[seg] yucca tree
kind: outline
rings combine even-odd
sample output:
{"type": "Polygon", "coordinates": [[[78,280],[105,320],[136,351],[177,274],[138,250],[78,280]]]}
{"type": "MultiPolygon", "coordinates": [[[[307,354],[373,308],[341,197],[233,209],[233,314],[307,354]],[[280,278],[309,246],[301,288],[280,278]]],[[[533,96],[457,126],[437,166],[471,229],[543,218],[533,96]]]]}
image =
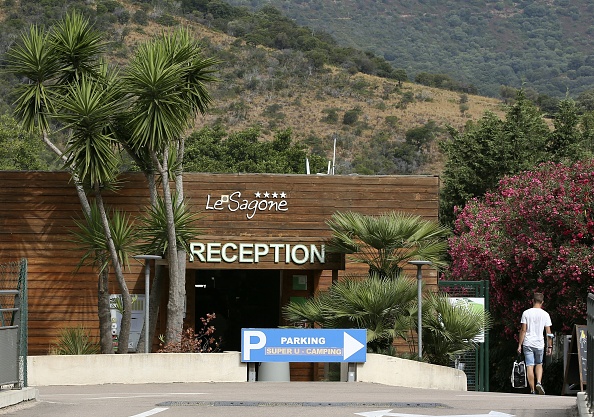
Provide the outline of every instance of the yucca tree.
{"type": "Polygon", "coordinates": [[[334,284],[326,291],[320,293],[304,302],[291,302],[283,308],[284,316],[289,322],[299,322],[304,321],[317,324],[326,328],[367,328],[367,336],[368,348],[375,353],[391,353],[391,347],[395,338],[399,337],[406,338],[411,323],[410,316],[416,314],[416,281],[401,275],[395,279],[372,274],[366,279],[347,278],[334,284]]]}
{"type": "Polygon", "coordinates": [[[70,134],[65,152],[67,159],[66,163],[77,175],[79,179],[88,185],[94,196],[105,239],[105,245],[121,292],[123,308],[118,348],[118,353],[127,353],[132,310],[132,300],[123,272],[121,252],[122,248],[117,248],[112,235],[112,229],[103,200],[103,190],[114,186],[119,172],[119,162],[118,143],[110,127],[114,122],[115,116],[121,112],[124,102],[120,84],[115,76],[106,77],[101,80],[96,80],[84,75],[75,82],[71,83],[58,103],[61,110],[55,117],[63,124],[70,134]]]}
{"type": "Polygon", "coordinates": [[[169,300],[167,306],[167,320],[166,339],[168,343],[180,340],[183,323],[183,309],[185,297],[185,266],[186,252],[177,246],[177,234],[175,224],[173,193],[170,186],[170,179],[174,180],[179,203],[183,201],[183,178],[181,172],[183,164],[184,144],[184,133],[197,114],[205,112],[212,99],[204,85],[215,80],[212,75],[216,60],[202,57],[200,46],[187,29],[180,29],[171,34],[164,34],[157,39],[140,46],[125,73],[124,81],[131,100],[126,127],[127,134],[127,148],[134,153],[148,156],[148,167],[155,170],[160,180],[167,224],[167,257],[169,265],[169,300]],[[175,167],[169,166],[175,155],[175,167]],[[170,176],[173,168],[174,179],[170,176]]]}
{"type": "Polygon", "coordinates": [[[332,236],[328,243],[328,251],[346,253],[352,261],[368,264],[370,273],[375,273],[381,276],[392,277],[398,276],[404,264],[410,260],[420,259],[431,261],[433,266],[440,267],[445,265],[444,257],[447,250],[447,244],[446,237],[450,234],[450,230],[433,221],[425,220],[419,216],[400,212],[391,212],[376,216],[370,216],[355,212],[336,212],[327,223],[332,232],[332,236]]]}
{"type": "MultiPolygon", "coordinates": [[[[145,253],[156,254],[162,256],[167,253],[168,242],[167,223],[167,217],[165,203],[161,197],[157,196],[156,202],[148,207],[147,211],[141,221],[139,232],[142,242],[143,242],[138,248],[139,253],[145,253]]],[[[185,252],[189,250],[190,241],[198,235],[200,231],[196,224],[199,219],[197,214],[190,210],[186,202],[178,202],[177,193],[172,195],[174,210],[174,220],[177,239],[177,247],[182,248],[185,252]]],[[[158,268],[155,274],[150,296],[149,323],[143,325],[149,325],[149,340],[153,340],[155,332],[157,318],[161,301],[161,293],[158,289],[160,286],[160,274],[158,268]]],[[[139,342],[139,352],[144,349],[145,332],[142,331],[139,342]]]]}
{"type": "MultiPolygon", "coordinates": [[[[73,235],[73,241],[81,246],[86,252],[81,258],[78,267],[91,264],[99,271],[98,290],[98,310],[100,329],[100,339],[101,353],[114,353],[111,329],[110,296],[109,291],[109,254],[100,213],[96,203],[91,203],[91,216],[85,215],[84,220],[75,221],[77,228],[71,231],[73,235]]],[[[138,238],[137,230],[133,225],[129,216],[118,210],[114,210],[107,213],[110,220],[111,233],[118,255],[124,265],[128,265],[128,258],[138,238]]]]}
{"type": "Polygon", "coordinates": [[[424,356],[432,363],[448,366],[455,360],[456,356],[475,349],[478,345],[477,338],[483,331],[487,331],[491,326],[491,317],[487,311],[469,308],[463,304],[454,304],[445,294],[431,293],[426,293],[423,310],[423,338],[424,356]]]}
{"type": "MultiPolygon", "coordinates": [[[[66,164],[67,159],[63,148],[51,138],[52,117],[59,111],[57,102],[62,96],[68,85],[84,75],[96,76],[96,68],[100,55],[105,49],[105,44],[100,35],[81,14],[75,12],[69,14],[50,31],[48,31],[33,24],[7,52],[7,70],[24,81],[15,89],[18,96],[15,102],[14,114],[26,130],[40,133],[44,144],[66,164]]],[[[88,214],[90,209],[83,185],[76,173],[70,170],[83,210],[88,214]]]]}
{"type": "Polygon", "coordinates": [[[101,36],[80,13],[70,13],[48,32],[33,26],[8,53],[9,71],[25,80],[19,87],[19,95],[15,104],[15,114],[27,129],[41,132],[43,141],[63,162],[66,169],[71,173],[85,216],[91,216],[90,203],[85,191],[85,184],[94,194],[102,222],[107,248],[117,281],[121,289],[125,310],[122,320],[119,353],[127,353],[131,311],[131,300],[115,245],[112,238],[109,224],[102,198],[102,190],[114,184],[118,169],[118,156],[115,150],[117,143],[110,127],[115,115],[121,113],[124,104],[117,79],[100,65],[100,57],[105,44],[101,36]],[[49,138],[52,119],[63,123],[69,138],[65,149],[49,138]]]}
{"type": "MultiPolygon", "coordinates": [[[[181,29],[139,46],[137,53],[122,77],[116,78],[99,62],[104,45],[102,38],[82,16],[76,12],[69,14],[48,33],[34,25],[8,53],[9,70],[23,80],[16,103],[16,114],[26,128],[39,130],[47,146],[59,156],[71,173],[85,214],[90,214],[90,206],[84,187],[89,187],[102,208],[102,190],[111,186],[117,173],[114,161],[118,161],[117,144],[126,148],[147,176],[152,204],[156,204],[157,184],[160,180],[167,218],[167,253],[170,275],[167,332],[168,341],[176,340],[181,335],[185,292],[185,250],[177,248],[173,201],[170,180],[175,180],[178,202],[183,201],[182,169],[184,146],[183,135],[197,114],[205,111],[211,99],[204,85],[214,80],[211,75],[215,60],[202,58],[198,44],[188,30],[181,29]],[[71,135],[66,148],[50,140],[52,119],[64,124],[71,135]],[[121,90],[119,80],[124,81],[125,91],[121,90]]],[[[102,214],[109,251],[115,274],[121,286],[126,314],[130,311],[131,305],[117,259],[117,252],[112,244],[106,216],[102,214]]],[[[122,332],[127,319],[123,317],[122,332]]]]}

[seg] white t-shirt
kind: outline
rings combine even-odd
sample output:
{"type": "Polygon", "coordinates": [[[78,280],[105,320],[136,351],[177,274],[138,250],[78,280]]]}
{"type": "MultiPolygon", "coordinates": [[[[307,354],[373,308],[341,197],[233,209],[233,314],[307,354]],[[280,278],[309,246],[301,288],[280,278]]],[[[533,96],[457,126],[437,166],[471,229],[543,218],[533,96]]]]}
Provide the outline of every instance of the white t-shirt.
{"type": "Polygon", "coordinates": [[[541,308],[531,308],[524,311],[521,318],[521,324],[527,324],[526,334],[523,343],[524,346],[542,349],[544,346],[544,330],[545,326],[552,326],[550,316],[546,311],[541,308]]]}

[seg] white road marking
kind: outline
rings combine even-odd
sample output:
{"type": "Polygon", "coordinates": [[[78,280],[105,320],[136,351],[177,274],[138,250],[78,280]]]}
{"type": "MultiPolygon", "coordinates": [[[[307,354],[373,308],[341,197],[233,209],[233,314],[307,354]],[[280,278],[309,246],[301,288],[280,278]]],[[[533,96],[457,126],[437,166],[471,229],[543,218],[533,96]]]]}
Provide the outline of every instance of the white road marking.
{"type": "MultiPolygon", "coordinates": [[[[143,398],[164,397],[174,395],[183,395],[181,394],[138,394],[136,395],[131,395],[107,396],[93,397],[83,398],[86,400],[95,400],[112,399],[116,399],[139,398],[143,398]]],[[[196,395],[194,394],[182,394],[185,395],[196,395]]]]}
{"type": "MultiPolygon", "coordinates": [[[[173,392],[174,393],[133,393],[134,395],[153,396],[159,396],[180,395],[204,395],[207,393],[201,392],[181,392],[177,393],[173,392]]],[[[54,394],[41,394],[44,396],[87,396],[92,394],[84,393],[58,393],[54,394]]],[[[112,393],[106,393],[107,396],[112,393]]],[[[119,395],[121,395],[120,393],[116,393],[119,395]]],[[[116,395],[114,392],[113,395],[116,395]]]]}
{"type": "MultiPolygon", "coordinates": [[[[383,416],[392,417],[431,417],[427,415],[417,414],[391,413],[392,409],[385,410],[380,410],[367,412],[355,413],[355,415],[366,417],[385,417],[383,416]]],[[[505,413],[494,411],[492,411],[487,414],[461,415],[457,415],[447,416],[448,417],[514,417],[516,416],[505,413]]]]}
{"type": "Polygon", "coordinates": [[[155,408],[146,412],[138,414],[129,417],[146,417],[151,416],[158,413],[162,412],[168,409],[169,408],[158,407],[160,408],[155,408]]]}

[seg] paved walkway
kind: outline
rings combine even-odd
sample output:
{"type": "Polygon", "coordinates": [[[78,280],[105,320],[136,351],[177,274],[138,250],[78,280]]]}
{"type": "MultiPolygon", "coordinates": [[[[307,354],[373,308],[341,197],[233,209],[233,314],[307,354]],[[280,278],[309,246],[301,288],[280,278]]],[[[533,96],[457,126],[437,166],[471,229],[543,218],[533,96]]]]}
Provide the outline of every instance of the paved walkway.
{"type": "Polygon", "coordinates": [[[65,386],[39,387],[38,400],[1,410],[2,415],[25,417],[81,417],[146,417],[154,415],[158,417],[232,416],[236,415],[244,417],[260,416],[339,417],[413,417],[428,416],[507,417],[511,415],[521,417],[574,417],[578,414],[575,397],[565,396],[539,396],[523,394],[489,393],[402,388],[370,383],[312,382],[306,383],[248,382],[242,383],[193,383],[125,385],[111,384],[92,386],[65,386]]]}

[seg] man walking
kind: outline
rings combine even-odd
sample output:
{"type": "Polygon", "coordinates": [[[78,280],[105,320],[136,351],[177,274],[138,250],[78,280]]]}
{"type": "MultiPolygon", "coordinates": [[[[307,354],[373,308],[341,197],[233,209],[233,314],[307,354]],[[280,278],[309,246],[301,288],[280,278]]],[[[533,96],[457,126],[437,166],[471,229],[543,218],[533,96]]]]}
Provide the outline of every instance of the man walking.
{"type": "Polygon", "coordinates": [[[543,367],[542,365],[545,347],[544,331],[546,331],[546,355],[552,355],[552,343],[553,337],[551,330],[552,323],[549,314],[542,307],[544,300],[543,293],[535,292],[533,296],[533,307],[524,311],[521,318],[521,329],[519,335],[518,353],[521,353],[523,349],[527,371],[528,381],[532,394],[538,393],[542,395],[546,394],[542,385],[543,367]]]}

